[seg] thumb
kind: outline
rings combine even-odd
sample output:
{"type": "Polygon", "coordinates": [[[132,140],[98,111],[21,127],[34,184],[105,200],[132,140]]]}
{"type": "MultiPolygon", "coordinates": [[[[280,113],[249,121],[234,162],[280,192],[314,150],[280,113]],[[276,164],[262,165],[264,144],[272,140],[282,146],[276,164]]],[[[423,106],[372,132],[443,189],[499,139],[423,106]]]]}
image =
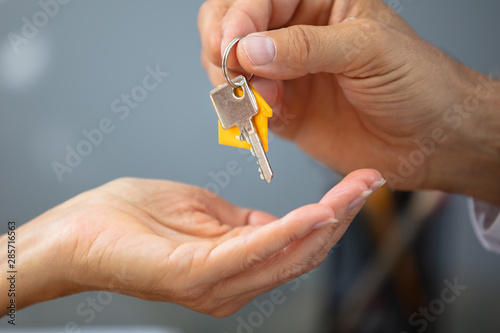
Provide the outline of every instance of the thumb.
{"type": "Polygon", "coordinates": [[[329,26],[315,26],[297,25],[277,30],[250,34],[239,43],[238,50],[238,60],[245,70],[258,76],[278,80],[285,80],[297,78],[302,76],[321,72],[334,73],[347,73],[354,70],[362,69],[371,70],[376,64],[371,63],[382,51],[383,28],[378,22],[370,19],[350,19],[340,24],[329,26]]]}

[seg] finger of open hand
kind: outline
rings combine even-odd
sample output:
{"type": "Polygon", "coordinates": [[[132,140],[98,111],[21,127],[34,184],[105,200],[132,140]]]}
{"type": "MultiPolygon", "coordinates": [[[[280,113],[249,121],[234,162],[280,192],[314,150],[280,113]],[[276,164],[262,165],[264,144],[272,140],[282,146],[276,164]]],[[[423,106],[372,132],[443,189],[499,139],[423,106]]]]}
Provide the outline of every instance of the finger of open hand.
{"type": "Polygon", "coordinates": [[[359,201],[358,198],[363,198],[370,189],[379,185],[382,178],[377,171],[368,169],[357,171],[351,174],[326,194],[321,203],[329,206],[334,212],[337,223],[330,223],[312,232],[305,237],[292,243],[269,260],[259,265],[253,269],[231,278],[224,284],[229,294],[245,293],[251,290],[257,291],[285,283],[296,277],[301,275],[318,266],[325,258],[328,252],[338,241],[345,232],[354,217],[360,210],[361,206],[352,207],[352,203],[359,201]]]}
{"type": "Polygon", "coordinates": [[[302,207],[290,213],[281,219],[263,226],[246,235],[233,238],[217,246],[209,255],[206,260],[208,271],[212,272],[214,279],[219,280],[224,277],[228,277],[250,269],[251,267],[264,261],[279,251],[283,249],[295,241],[302,238],[312,231],[318,223],[334,219],[333,212],[328,206],[320,204],[315,204],[302,207]]]}

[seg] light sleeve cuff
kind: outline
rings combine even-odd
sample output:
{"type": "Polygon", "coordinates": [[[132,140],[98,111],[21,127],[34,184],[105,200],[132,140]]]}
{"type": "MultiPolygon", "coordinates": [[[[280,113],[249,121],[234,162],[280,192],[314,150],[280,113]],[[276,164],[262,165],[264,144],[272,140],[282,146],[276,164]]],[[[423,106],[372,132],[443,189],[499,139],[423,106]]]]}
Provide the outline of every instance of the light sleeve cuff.
{"type": "Polygon", "coordinates": [[[469,197],[468,201],[470,217],[475,232],[478,238],[485,249],[500,254],[500,208],[469,197]]]}

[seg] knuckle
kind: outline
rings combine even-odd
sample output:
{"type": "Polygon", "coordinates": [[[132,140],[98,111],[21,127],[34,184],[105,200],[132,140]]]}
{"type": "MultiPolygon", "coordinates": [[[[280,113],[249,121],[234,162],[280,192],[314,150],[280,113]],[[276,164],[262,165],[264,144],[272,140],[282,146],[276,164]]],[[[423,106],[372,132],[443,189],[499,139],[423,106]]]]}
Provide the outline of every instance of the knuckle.
{"type": "Polygon", "coordinates": [[[345,74],[352,76],[356,76],[366,74],[365,71],[373,67],[373,61],[382,55],[387,51],[387,45],[389,45],[387,25],[371,18],[361,18],[347,24],[353,25],[350,36],[340,47],[349,63],[349,68],[345,74]]]}
{"type": "Polygon", "coordinates": [[[184,304],[189,308],[197,312],[220,318],[226,317],[233,313],[229,311],[229,309],[224,307],[223,298],[218,297],[216,292],[212,289],[202,289],[190,294],[182,300],[182,304],[184,304]]]}
{"type": "Polygon", "coordinates": [[[387,29],[386,25],[376,20],[372,19],[360,19],[357,26],[357,37],[355,41],[357,47],[362,49],[371,48],[375,50],[386,47],[385,41],[387,40],[387,29]]]}
{"type": "Polygon", "coordinates": [[[200,313],[205,314],[212,316],[214,316],[213,313],[215,313],[217,310],[212,304],[208,303],[198,302],[197,304],[193,306],[189,306],[191,309],[195,311],[200,313]]]}
{"type": "Polygon", "coordinates": [[[324,261],[329,252],[330,249],[326,249],[323,251],[317,256],[311,259],[309,267],[308,266],[308,271],[314,270],[315,269],[321,265],[324,261]]]}
{"type": "Polygon", "coordinates": [[[311,263],[308,259],[307,261],[294,263],[285,268],[280,269],[277,274],[276,277],[277,282],[281,284],[281,283],[285,283],[292,280],[308,271],[308,269],[311,263]]]}
{"type": "Polygon", "coordinates": [[[194,308],[199,307],[201,308],[204,301],[207,295],[207,291],[205,288],[197,287],[186,287],[179,292],[176,297],[178,300],[184,304],[187,304],[194,308]]]}
{"type": "Polygon", "coordinates": [[[328,250],[317,254],[306,257],[302,261],[293,263],[286,267],[279,270],[276,276],[276,281],[281,284],[292,280],[318,267],[324,260],[328,254],[328,250]]]}
{"type": "Polygon", "coordinates": [[[242,305],[238,305],[228,304],[230,305],[222,306],[213,309],[209,312],[207,314],[213,317],[218,318],[225,318],[235,313],[244,306],[242,305]]]}
{"type": "Polygon", "coordinates": [[[302,66],[306,65],[311,57],[312,52],[314,52],[313,48],[313,44],[311,42],[311,35],[315,33],[313,29],[308,29],[304,26],[300,25],[289,27],[288,31],[290,44],[291,42],[292,49],[298,51],[291,53],[291,56],[295,58],[292,63],[296,63],[298,66],[302,66]]]}
{"type": "Polygon", "coordinates": [[[358,19],[358,29],[363,33],[366,35],[373,36],[379,36],[383,34],[386,29],[384,24],[374,19],[368,18],[364,18],[366,19],[358,19]]]}
{"type": "Polygon", "coordinates": [[[247,254],[245,259],[241,264],[240,270],[244,270],[254,266],[264,261],[266,258],[264,257],[260,254],[255,252],[255,250],[248,242],[248,238],[246,238],[245,241],[245,251],[247,254]]]}

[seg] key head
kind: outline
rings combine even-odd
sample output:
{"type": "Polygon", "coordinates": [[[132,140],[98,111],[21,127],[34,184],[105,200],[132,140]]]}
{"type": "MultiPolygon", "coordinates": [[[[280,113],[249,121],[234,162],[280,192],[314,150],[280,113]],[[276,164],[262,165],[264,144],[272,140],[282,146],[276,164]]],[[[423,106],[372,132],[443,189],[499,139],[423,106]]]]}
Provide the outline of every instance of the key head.
{"type": "Polygon", "coordinates": [[[233,80],[233,83],[241,87],[243,93],[242,97],[238,97],[234,88],[227,84],[227,83],[211,91],[210,95],[214,106],[215,111],[221,124],[222,128],[226,130],[235,126],[241,127],[258,113],[258,107],[257,102],[245,77],[244,76],[240,76],[233,80]]]}

